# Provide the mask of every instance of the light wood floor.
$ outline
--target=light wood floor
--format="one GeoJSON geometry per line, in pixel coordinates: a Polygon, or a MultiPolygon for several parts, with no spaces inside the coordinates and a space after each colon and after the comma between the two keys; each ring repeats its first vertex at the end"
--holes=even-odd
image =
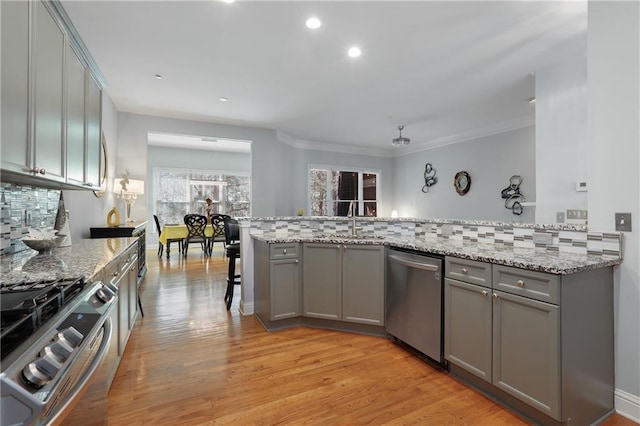
{"type": "MultiPolygon", "coordinates": [[[[220,251],[205,259],[195,247],[184,260],[174,252],[170,260],[157,258],[154,251],[148,251],[148,272],[141,296],[146,317],[139,319],[133,331],[108,398],[109,425],[196,425],[219,424],[249,425],[302,424],[485,425],[521,425],[526,423],[509,411],[415,357],[384,338],[305,328],[298,328],[268,333],[253,316],[241,316],[238,310],[239,286],[231,311],[226,311],[224,301],[226,264],[220,251]]],[[[609,426],[634,424],[615,414],[604,423],[609,426]]]]}

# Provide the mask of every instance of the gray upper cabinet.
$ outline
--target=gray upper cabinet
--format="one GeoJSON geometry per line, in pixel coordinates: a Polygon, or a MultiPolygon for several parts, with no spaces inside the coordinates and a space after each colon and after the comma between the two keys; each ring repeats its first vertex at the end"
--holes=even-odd
{"type": "Polygon", "coordinates": [[[35,2],[33,52],[32,56],[33,66],[33,111],[34,129],[33,148],[34,154],[33,171],[52,180],[65,181],[65,146],[63,136],[64,76],[65,35],[47,8],[42,2],[35,2]]]}
{"type": "Polygon", "coordinates": [[[100,187],[100,179],[102,172],[100,169],[101,139],[102,91],[91,74],[85,69],[86,92],[85,103],[86,152],[85,165],[85,179],[84,184],[90,187],[96,188],[100,187]]]}
{"type": "Polygon", "coordinates": [[[36,184],[43,187],[80,187],[97,189],[100,181],[101,87],[93,78],[88,66],[90,55],[83,49],[78,37],[71,35],[72,25],[57,3],[45,1],[0,2],[2,26],[2,84],[1,103],[2,155],[1,164],[4,181],[22,184],[36,184]]]}
{"type": "Polygon", "coordinates": [[[30,166],[30,152],[28,144],[29,136],[28,124],[29,102],[29,12],[30,2],[4,1],[0,3],[1,25],[1,84],[2,88],[1,105],[1,162],[3,170],[21,173],[27,173],[30,166]]]}
{"type": "Polygon", "coordinates": [[[81,61],[72,47],[67,43],[66,56],[66,139],[67,161],[67,182],[82,185],[85,180],[84,172],[85,164],[85,68],[81,61]]]}

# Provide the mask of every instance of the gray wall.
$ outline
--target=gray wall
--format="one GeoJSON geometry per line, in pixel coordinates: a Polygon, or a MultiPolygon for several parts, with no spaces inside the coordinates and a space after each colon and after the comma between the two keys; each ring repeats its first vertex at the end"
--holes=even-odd
{"type": "Polygon", "coordinates": [[[616,362],[616,409],[622,409],[640,419],[640,175],[639,167],[640,161],[640,81],[640,2],[611,2],[589,1],[588,10],[588,132],[589,158],[588,177],[590,186],[588,194],[589,218],[589,228],[596,230],[610,230],[614,228],[614,212],[631,212],[633,231],[624,233],[623,245],[624,263],[615,268],[614,283],[616,362]]]}
{"type": "Polygon", "coordinates": [[[391,201],[393,197],[393,163],[391,158],[387,158],[345,153],[339,153],[326,151],[292,148],[293,177],[293,206],[287,214],[295,216],[297,209],[304,209],[308,213],[307,187],[308,183],[308,165],[323,165],[370,169],[381,171],[380,196],[380,202],[378,206],[378,216],[391,216],[391,201]]]}
{"type": "MultiPolygon", "coordinates": [[[[247,140],[252,141],[252,216],[272,216],[280,214],[287,208],[278,205],[283,190],[285,194],[291,193],[291,180],[282,180],[282,168],[291,165],[284,163],[286,157],[280,158],[281,147],[274,130],[244,127],[212,123],[158,117],[128,113],[119,113],[119,131],[118,174],[128,169],[132,178],[139,179],[147,179],[147,135],[149,131],[164,133],[194,135],[206,137],[247,140]]],[[[132,218],[146,218],[147,195],[141,197],[132,211],[132,218]]],[[[144,191],[149,192],[148,186],[144,191]]]]}
{"type": "Polygon", "coordinates": [[[535,108],[536,120],[536,167],[539,172],[536,177],[536,208],[535,221],[539,223],[556,223],[556,212],[564,212],[568,209],[587,210],[587,192],[576,192],[576,182],[587,179],[587,62],[585,56],[567,59],[556,65],[537,71],[535,80],[536,100],[535,108]]]}
{"type": "Polygon", "coordinates": [[[432,149],[395,158],[393,162],[393,205],[401,217],[468,219],[506,221],[513,222],[534,222],[534,207],[525,207],[522,215],[518,216],[504,207],[504,200],[500,197],[501,190],[509,186],[509,178],[513,175],[520,175],[523,179],[520,189],[526,201],[535,201],[535,185],[536,181],[535,162],[535,145],[534,126],[520,129],[432,149]],[[469,192],[463,196],[458,195],[453,186],[454,177],[457,172],[465,170],[470,174],[472,182],[469,192]],[[437,184],[431,187],[428,193],[421,192],[424,182],[425,163],[431,163],[436,170],[437,184]]]}

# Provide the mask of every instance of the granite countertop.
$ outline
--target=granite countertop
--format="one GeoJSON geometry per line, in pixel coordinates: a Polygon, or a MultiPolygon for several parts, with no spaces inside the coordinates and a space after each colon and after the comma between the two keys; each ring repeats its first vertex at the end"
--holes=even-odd
{"type": "Polygon", "coordinates": [[[73,278],[83,276],[88,281],[128,247],[135,242],[138,238],[128,238],[85,239],[73,242],[71,247],[55,248],[51,255],[39,255],[35,250],[27,250],[17,253],[0,257],[1,272],[0,277],[0,284],[9,284],[27,281],[73,278]]]}
{"type": "Polygon", "coordinates": [[[564,275],[621,264],[622,258],[615,256],[578,254],[547,250],[543,248],[522,248],[507,246],[500,244],[487,244],[418,237],[373,237],[360,236],[356,238],[343,238],[333,235],[305,236],[298,234],[274,234],[251,235],[254,239],[268,243],[307,242],[342,244],[384,245],[392,247],[415,250],[433,254],[443,255],[520,268],[535,271],[564,275]]]}

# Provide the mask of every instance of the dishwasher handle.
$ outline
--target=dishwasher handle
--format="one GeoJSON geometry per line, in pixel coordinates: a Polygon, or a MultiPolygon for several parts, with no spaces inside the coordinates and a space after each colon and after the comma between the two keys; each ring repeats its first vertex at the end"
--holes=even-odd
{"type": "Polygon", "coordinates": [[[430,264],[412,261],[393,255],[389,255],[388,257],[398,262],[411,267],[429,271],[438,272],[440,266],[430,264]]]}

